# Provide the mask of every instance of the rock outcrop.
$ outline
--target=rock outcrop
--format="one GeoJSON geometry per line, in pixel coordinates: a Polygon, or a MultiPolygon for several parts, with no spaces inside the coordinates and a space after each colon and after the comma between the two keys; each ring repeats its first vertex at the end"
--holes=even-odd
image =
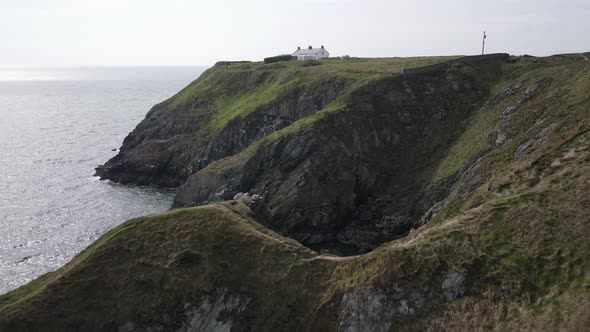
{"type": "Polygon", "coordinates": [[[342,111],[329,114],[306,130],[296,134],[288,134],[219,162],[192,175],[180,189],[175,200],[175,207],[193,206],[215,201],[231,199],[238,191],[249,191],[263,196],[271,212],[271,221],[267,226],[310,246],[340,248],[340,252],[365,252],[388,240],[401,236],[414,227],[432,203],[423,196],[434,187],[429,185],[432,167],[442,155],[441,150],[463,131],[464,123],[477,108],[473,106],[487,94],[487,82],[478,81],[475,75],[456,69],[445,74],[406,79],[399,77],[385,78],[366,85],[352,93],[342,111]]]}
{"type": "Polygon", "coordinates": [[[118,154],[95,171],[103,179],[109,179],[116,182],[169,187],[176,187],[182,184],[186,178],[211,162],[237,153],[263,137],[289,125],[299,119],[317,112],[333,101],[347,85],[344,79],[337,77],[327,77],[312,84],[283,82],[268,71],[239,71],[231,75],[218,68],[213,68],[174,97],[152,108],[141,123],[126,137],[118,154]],[[223,111],[230,114],[220,115],[223,111]]]}
{"type": "MultiPolygon", "coordinates": [[[[212,69],[176,96],[152,109],[144,121],[127,137],[118,155],[96,171],[101,177],[120,182],[180,187],[173,207],[190,207],[233,198],[239,191],[260,195],[265,206],[259,222],[316,250],[342,255],[367,252],[388,241],[405,236],[412,229],[421,226],[461,191],[463,198],[479,185],[478,158],[486,149],[479,150],[443,178],[436,174],[447,157],[446,152],[465,131],[478,112],[492,112],[500,106],[505,107],[488,136],[492,150],[510,140],[512,120],[551,85],[551,78],[542,78],[532,81],[517,80],[502,92],[492,97],[490,87],[502,78],[503,66],[510,63],[508,56],[498,55],[489,59],[437,65],[435,71],[404,77],[397,74],[376,75],[367,80],[349,77],[340,70],[317,76],[318,69],[294,69],[287,66],[270,69],[242,63],[234,71],[221,66],[212,69]]],[[[544,142],[556,125],[552,124],[514,152],[515,160],[544,142]]]]}

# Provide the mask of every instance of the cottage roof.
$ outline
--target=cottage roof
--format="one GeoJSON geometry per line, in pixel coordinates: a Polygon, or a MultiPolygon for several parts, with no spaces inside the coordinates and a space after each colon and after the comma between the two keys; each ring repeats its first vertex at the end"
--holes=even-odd
{"type": "Polygon", "coordinates": [[[299,49],[295,51],[292,55],[296,56],[301,55],[314,55],[321,52],[324,49],[320,48],[314,48],[310,49],[306,48],[307,49],[299,49]]]}

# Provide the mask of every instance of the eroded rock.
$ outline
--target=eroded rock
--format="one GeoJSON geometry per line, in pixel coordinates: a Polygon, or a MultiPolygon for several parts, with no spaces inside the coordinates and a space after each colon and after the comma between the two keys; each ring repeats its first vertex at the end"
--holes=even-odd
{"type": "Polygon", "coordinates": [[[391,289],[384,289],[372,286],[362,287],[353,292],[344,294],[342,298],[340,308],[343,316],[339,327],[340,331],[353,332],[370,332],[389,331],[396,318],[411,316],[417,313],[425,305],[425,289],[406,289],[402,288],[397,285],[393,285],[391,289]]]}
{"type": "Polygon", "coordinates": [[[184,318],[182,322],[175,321],[167,316],[162,319],[163,323],[158,325],[150,326],[140,326],[133,322],[128,322],[117,329],[120,332],[158,332],[163,331],[190,332],[196,331],[227,332],[239,330],[239,326],[241,317],[250,302],[249,298],[241,295],[233,294],[226,288],[219,288],[212,295],[204,297],[201,302],[196,304],[186,303],[182,315],[184,318]]]}
{"type": "Polygon", "coordinates": [[[460,273],[455,271],[450,271],[446,276],[442,283],[441,287],[445,295],[447,300],[450,301],[454,300],[462,296],[465,292],[465,288],[464,283],[465,285],[466,276],[464,273],[460,273]]]}
{"type": "Polygon", "coordinates": [[[538,148],[546,142],[554,132],[558,126],[556,123],[555,123],[543,129],[536,135],[531,139],[518,146],[516,150],[513,155],[513,160],[519,160],[525,157],[529,153],[534,150],[538,148]]]}
{"type": "Polygon", "coordinates": [[[414,77],[407,79],[397,77],[382,79],[364,87],[355,93],[345,112],[336,112],[296,135],[281,137],[248,153],[242,153],[211,165],[191,176],[178,192],[174,206],[179,207],[198,205],[202,202],[233,198],[239,192],[261,193],[271,216],[260,223],[310,246],[333,246],[337,242],[344,246],[353,247],[360,253],[369,251],[386,241],[401,237],[418,225],[424,213],[444,197],[458,177],[452,177],[443,184],[444,190],[433,189],[426,175],[418,178],[416,166],[435,163],[441,142],[449,142],[464,124],[456,119],[467,119],[477,108],[465,107],[466,100],[479,101],[482,87],[471,75],[454,69],[450,76],[414,77]]]}
{"type": "MultiPolygon", "coordinates": [[[[518,133],[510,129],[512,123],[527,103],[537,96],[546,88],[550,85],[550,81],[546,79],[541,79],[530,84],[525,91],[521,91],[524,83],[521,81],[515,83],[504,91],[504,96],[509,96],[516,95],[520,90],[521,92],[517,99],[515,104],[509,106],[501,113],[497,126],[488,135],[488,139],[491,146],[495,149],[500,147],[518,133]]],[[[488,102],[484,108],[495,106],[500,99],[496,96],[493,103],[488,102]]]]}

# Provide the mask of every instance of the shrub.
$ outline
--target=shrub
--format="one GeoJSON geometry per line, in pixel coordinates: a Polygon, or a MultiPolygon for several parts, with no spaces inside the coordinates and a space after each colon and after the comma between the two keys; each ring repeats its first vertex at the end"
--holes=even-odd
{"type": "Polygon", "coordinates": [[[273,63],[281,61],[289,61],[293,60],[294,57],[292,55],[288,54],[283,54],[285,55],[279,55],[271,57],[264,58],[264,63],[266,64],[273,63]]]}
{"type": "Polygon", "coordinates": [[[303,67],[312,66],[316,66],[321,65],[321,62],[320,62],[316,60],[306,60],[299,66],[303,67]]]}
{"type": "Polygon", "coordinates": [[[171,262],[173,266],[186,267],[190,267],[198,265],[201,261],[201,255],[197,252],[193,250],[188,250],[188,249],[174,255],[171,262]]]}
{"type": "Polygon", "coordinates": [[[251,61],[219,61],[215,63],[215,66],[228,66],[234,64],[240,64],[251,63],[251,61]]]}
{"type": "Polygon", "coordinates": [[[279,63],[273,63],[271,64],[263,65],[257,68],[257,70],[270,70],[286,68],[287,67],[285,64],[279,63]]]}

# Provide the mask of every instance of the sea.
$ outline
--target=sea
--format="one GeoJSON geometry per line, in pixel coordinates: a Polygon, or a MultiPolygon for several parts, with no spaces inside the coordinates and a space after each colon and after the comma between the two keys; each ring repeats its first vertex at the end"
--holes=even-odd
{"type": "Polygon", "coordinates": [[[46,68],[0,67],[0,294],[4,294],[46,273],[62,267],[74,256],[107,231],[130,218],[162,212],[170,208],[175,192],[146,187],[120,185],[94,177],[94,169],[116,154],[124,138],[138,124],[153,105],[170,97],[199,76],[207,68],[203,67],[100,67],[46,68]]]}

